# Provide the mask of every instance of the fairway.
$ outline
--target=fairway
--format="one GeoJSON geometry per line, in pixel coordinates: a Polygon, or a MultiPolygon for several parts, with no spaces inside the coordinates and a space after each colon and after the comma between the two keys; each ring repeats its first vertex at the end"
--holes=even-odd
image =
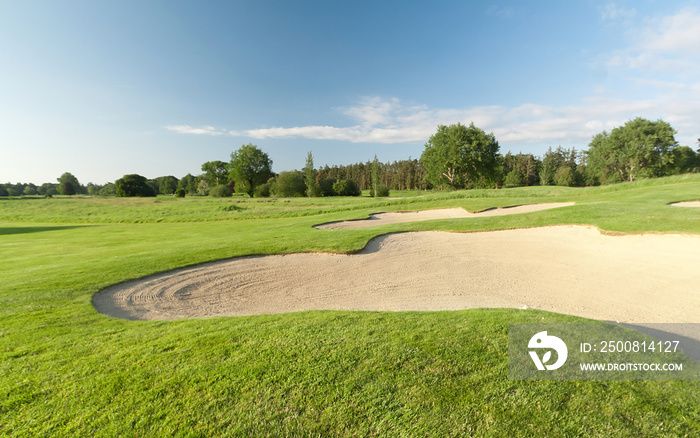
{"type": "Polygon", "coordinates": [[[677,208],[668,204],[699,199],[700,175],[686,175],[593,188],[533,187],[516,189],[418,193],[398,199],[349,198],[231,199],[159,197],[155,199],[78,198],[0,200],[0,243],[4,262],[0,275],[0,436],[311,436],[693,436],[700,427],[698,381],[517,381],[508,379],[508,323],[577,322],[601,319],[634,322],[698,322],[698,241],[700,237],[700,208],[677,208]],[[434,219],[353,229],[317,230],[314,225],[366,219],[377,213],[453,209],[470,211],[548,203],[575,203],[566,207],[501,216],[434,219]],[[110,298],[117,307],[107,311],[97,301],[110,298]],[[152,289],[135,287],[144,280],[152,289]]]}

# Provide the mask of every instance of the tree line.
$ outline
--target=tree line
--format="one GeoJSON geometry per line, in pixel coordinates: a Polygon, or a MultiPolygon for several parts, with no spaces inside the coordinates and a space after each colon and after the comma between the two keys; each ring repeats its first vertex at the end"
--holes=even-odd
{"type": "Polygon", "coordinates": [[[368,189],[370,196],[388,196],[390,190],[407,190],[493,188],[542,185],[577,186],[593,186],[700,171],[700,150],[678,145],[675,139],[676,131],[665,121],[636,118],[609,132],[603,131],[592,138],[587,150],[551,148],[541,157],[521,153],[500,155],[498,142],[492,132],[488,134],[473,124],[440,125],[425,145],[421,158],[381,163],[377,159],[351,164],[314,167],[313,154],[308,152],[304,169],[273,173],[271,158],[254,144],[244,145],[232,153],[229,161],[209,161],[202,164],[200,175],[188,174],[179,179],[171,175],[149,179],[137,174],[126,175],[113,183],[83,185],[69,171],[61,175],[56,183],[34,184],[0,184],[0,196],[40,195],[143,196],[169,195],[230,197],[234,192],[257,197],[276,196],[283,197],[306,196],[357,196],[368,189]]]}

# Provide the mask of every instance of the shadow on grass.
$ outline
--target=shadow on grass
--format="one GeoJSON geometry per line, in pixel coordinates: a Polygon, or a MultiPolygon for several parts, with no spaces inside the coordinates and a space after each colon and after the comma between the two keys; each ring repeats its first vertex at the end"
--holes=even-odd
{"type": "Polygon", "coordinates": [[[41,232],[66,230],[80,228],[89,227],[92,225],[84,225],[76,226],[34,226],[12,227],[0,227],[0,235],[7,235],[20,234],[41,232]]]}

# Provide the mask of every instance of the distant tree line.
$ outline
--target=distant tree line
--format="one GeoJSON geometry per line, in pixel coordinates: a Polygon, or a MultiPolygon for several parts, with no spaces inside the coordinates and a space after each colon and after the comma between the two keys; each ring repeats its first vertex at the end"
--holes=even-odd
{"type": "Polygon", "coordinates": [[[359,196],[365,190],[372,196],[388,196],[390,190],[458,189],[556,185],[574,187],[607,184],[700,171],[700,150],[678,145],[675,139],[676,131],[664,120],[651,121],[637,117],[610,132],[604,131],[594,136],[587,149],[579,151],[574,148],[551,148],[541,157],[521,153],[500,155],[498,143],[493,133],[487,134],[473,124],[441,125],[428,141],[420,158],[381,163],[375,155],[374,160],[347,165],[326,165],[315,169],[312,153],[308,152],[304,168],[273,174],[271,158],[254,144],[244,145],[232,153],[229,161],[211,161],[202,163],[200,175],[188,174],[179,179],[171,175],[149,179],[137,174],[126,175],[113,183],[83,185],[69,171],[61,175],[56,183],[34,184],[0,184],[0,196],[49,196],[59,195],[122,196],[154,196],[159,195],[228,197],[235,193],[258,197],[333,196],[359,196]]]}

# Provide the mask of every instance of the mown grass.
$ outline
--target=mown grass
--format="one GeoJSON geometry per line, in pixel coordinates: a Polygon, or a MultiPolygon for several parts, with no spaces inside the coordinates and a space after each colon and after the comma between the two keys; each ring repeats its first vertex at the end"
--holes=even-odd
{"type": "Polygon", "coordinates": [[[0,201],[0,254],[0,434],[7,436],[325,436],[693,436],[700,428],[700,383],[691,381],[669,382],[524,382],[507,380],[507,323],[512,322],[563,322],[581,319],[531,310],[494,309],[451,312],[315,312],[162,322],[128,322],[98,314],[90,304],[93,293],[108,285],[183,266],[240,255],[308,251],[351,252],[361,250],[370,238],[387,232],[432,229],[467,231],[562,224],[590,224],[610,232],[679,232],[700,234],[700,209],[669,207],[668,202],[700,199],[700,176],[694,175],[597,188],[577,189],[542,187],[503,190],[438,193],[395,200],[363,198],[278,200],[273,202],[199,199],[46,199],[0,201]],[[460,206],[473,211],[496,206],[563,201],[577,201],[576,206],[529,214],[469,220],[442,220],[355,230],[314,230],[312,224],[363,217],[375,212],[460,206]],[[248,210],[222,210],[229,205],[240,205],[248,210]],[[250,210],[248,218],[232,216],[250,210]]]}

